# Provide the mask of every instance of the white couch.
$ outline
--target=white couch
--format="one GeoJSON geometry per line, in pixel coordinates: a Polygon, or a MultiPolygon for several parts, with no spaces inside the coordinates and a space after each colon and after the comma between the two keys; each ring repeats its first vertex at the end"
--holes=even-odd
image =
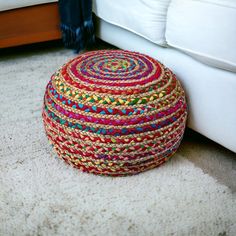
{"type": "Polygon", "coordinates": [[[186,91],[189,110],[188,126],[198,132],[231,150],[236,153],[236,0],[121,0],[117,1],[113,0],[94,0],[94,11],[97,17],[97,36],[103,40],[120,48],[145,53],[157,59],[171,69],[178,77],[186,91]]]}
{"type": "Polygon", "coordinates": [[[15,0],[0,0],[0,11],[3,11],[15,9],[24,7],[28,7],[30,6],[44,4],[46,3],[57,2],[57,0],[19,0],[21,1],[15,0]]]}

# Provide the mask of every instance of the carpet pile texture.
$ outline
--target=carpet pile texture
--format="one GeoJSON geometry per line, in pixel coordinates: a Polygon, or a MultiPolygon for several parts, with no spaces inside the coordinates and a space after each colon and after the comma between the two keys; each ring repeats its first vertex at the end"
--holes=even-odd
{"type": "Polygon", "coordinates": [[[6,53],[0,56],[0,145],[0,235],[112,235],[151,235],[216,235],[221,236],[236,235],[236,192],[235,177],[236,159],[234,154],[202,137],[193,138],[194,134],[188,132],[180,148],[172,159],[163,166],[141,174],[129,177],[104,177],[83,173],[67,165],[52,152],[44,131],[41,114],[45,87],[52,73],[64,63],[75,56],[72,51],[56,47],[46,49],[6,53]]]}

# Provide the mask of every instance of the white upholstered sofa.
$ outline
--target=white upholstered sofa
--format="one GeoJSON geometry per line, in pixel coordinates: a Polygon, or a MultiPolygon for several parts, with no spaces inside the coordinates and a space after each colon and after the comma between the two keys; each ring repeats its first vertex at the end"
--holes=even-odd
{"type": "Polygon", "coordinates": [[[94,11],[97,17],[97,36],[103,40],[120,48],[145,53],[159,60],[172,70],[177,75],[186,91],[189,109],[188,126],[198,132],[231,150],[236,153],[236,0],[118,0],[94,0],[94,11]]]}

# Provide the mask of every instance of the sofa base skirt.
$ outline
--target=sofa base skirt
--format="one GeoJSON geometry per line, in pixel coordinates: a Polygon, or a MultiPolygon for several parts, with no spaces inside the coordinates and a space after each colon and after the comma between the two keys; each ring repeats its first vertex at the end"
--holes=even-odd
{"type": "Polygon", "coordinates": [[[141,52],[151,56],[159,61],[171,69],[175,73],[185,89],[187,98],[189,114],[187,126],[196,131],[236,153],[236,73],[231,72],[211,67],[202,63],[187,55],[173,48],[167,48],[161,47],[135,34],[117,26],[109,23],[99,18],[96,18],[96,36],[103,40],[122,49],[141,52]]]}

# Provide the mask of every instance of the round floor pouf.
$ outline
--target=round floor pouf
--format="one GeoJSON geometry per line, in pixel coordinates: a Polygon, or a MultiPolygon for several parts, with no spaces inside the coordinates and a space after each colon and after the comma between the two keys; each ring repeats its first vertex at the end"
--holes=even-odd
{"type": "Polygon", "coordinates": [[[120,50],[102,50],[84,53],[62,66],[51,78],[46,88],[43,111],[43,119],[46,133],[59,157],[63,158],[66,162],[83,171],[105,175],[118,176],[138,173],[156,167],[168,160],[176,151],[180,143],[185,129],[187,113],[185,95],[183,89],[173,73],[159,62],[148,56],[138,53],[120,50]]]}

